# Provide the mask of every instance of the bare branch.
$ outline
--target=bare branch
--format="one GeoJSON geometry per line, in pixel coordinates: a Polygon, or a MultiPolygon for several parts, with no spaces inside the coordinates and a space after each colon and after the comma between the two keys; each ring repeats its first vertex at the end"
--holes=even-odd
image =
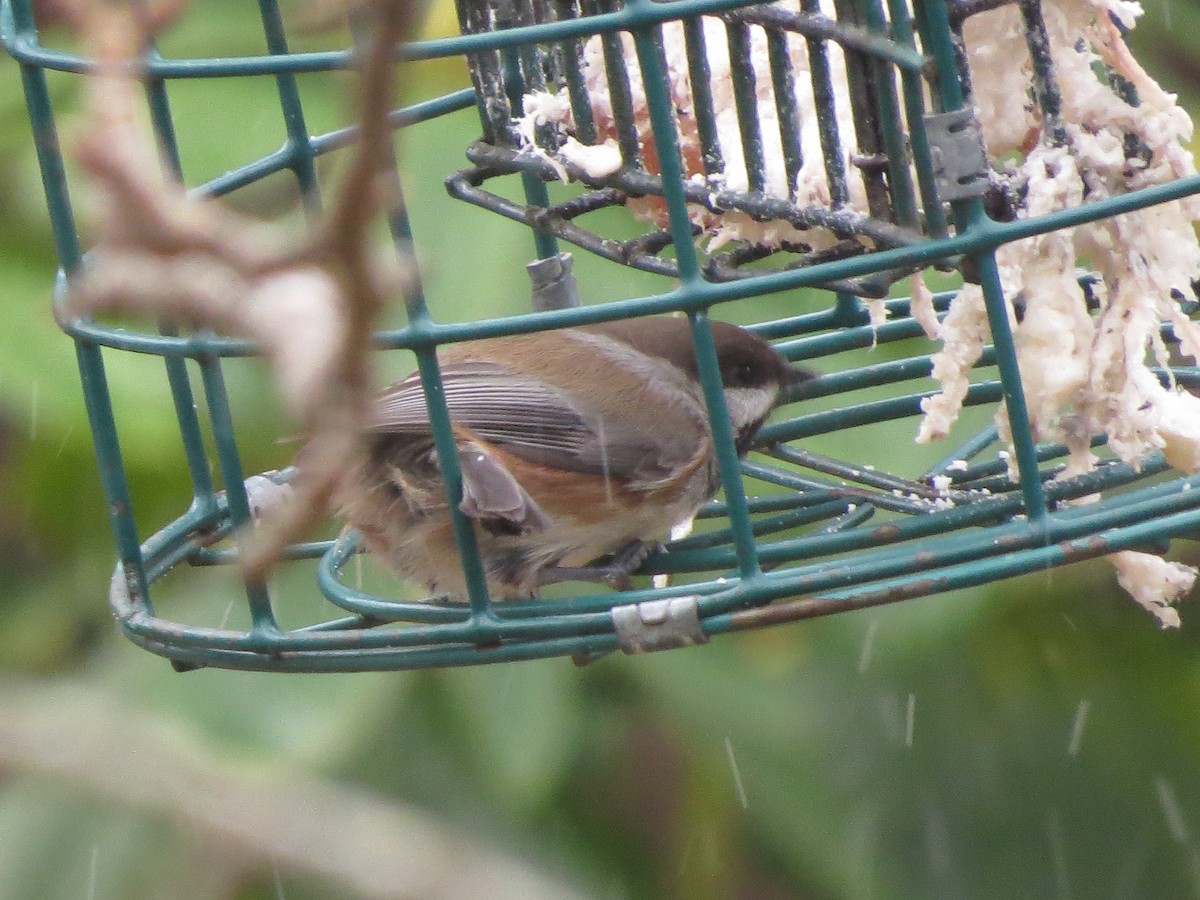
{"type": "Polygon", "coordinates": [[[369,341],[375,322],[388,301],[406,288],[407,272],[394,256],[373,249],[369,229],[385,206],[400,203],[386,113],[391,108],[395,49],[407,32],[413,5],[402,0],[378,0],[367,11],[375,29],[361,56],[359,144],[327,215],[307,240],[298,241],[279,229],[242,217],[212,201],[190,198],[182,186],[168,176],[143,120],[135,74],[148,35],[178,13],[178,3],[156,6],[136,20],[130,12],[89,3],[79,11],[81,30],[90,38],[101,70],[90,86],[89,124],[79,140],[76,154],[97,195],[99,244],[72,286],[67,313],[79,317],[101,311],[130,312],[248,338],[260,346],[268,360],[287,411],[299,420],[307,444],[291,501],[273,514],[244,544],[244,566],[249,577],[264,577],[285,546],[324,514],[357,447],[369,405],[369,341]]]}
{"type": "Polygon", "coordinates": [[[458,833],[423,811],[288,769],[257,770],[201,750],[203,743],[178,732],[178,723],[151,721],[119,696],[90,685],[5,679],[0,684],[0,768],[52,778],[134,808],[170,817],[205,841],[216,841],[239,861],[265,865],[280,863],[292,870],[328,879],[357,896],[408,900],[464,900],[481,896],[501,900],[577,900],[581,893],[521,860],[507,856],[458,833]]]}

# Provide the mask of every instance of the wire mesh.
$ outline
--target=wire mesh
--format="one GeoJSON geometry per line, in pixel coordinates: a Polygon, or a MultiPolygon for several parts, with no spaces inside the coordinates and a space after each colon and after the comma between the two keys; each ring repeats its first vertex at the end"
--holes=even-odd
{"type": "MultiPolygon", "coordinates": [[[[805,287],[825,291],[820,308],[752,325],[791,361],[817,361],[826,374],[791,390],[784,415],[760,431],[755,456],[739,461],[727,424],[713,423],[725,494],[702,509],[699,529],[646,560],[639,574],[672,576],[669,585],[494,604],[476,588],[470,605],[398,599],[353,588],[346,569],[360,548],[355,534],[289,547],[288,559],[318,559],[315,582],[332,611],[299,628],[280,627],[277,610],[290,602],[259,582],[245,585],[250,628],[183,625],[155,614],[151,587],[176,566],[233,566],[238,552],[222,541],[253,517],[223,368],[256,349],[243,341],[170,327],[143,331],[63,317],[74,341],[119,559],[109,594],[113,610],[130,639],[178,665],[293,671],[334,671],[462,665],[559,655],[586,659],[618,649],[634,652],[703,642],[714,635],[966,587],[1128,548],[1156,548],[1200,528],[1200,479],[1176,474],[1157,453],[1137,467],[1105,455],[1092,472],[1063,478],[1066,447],[1037,441],[1030,428],[995,251],[1008,243],[1197,194],[1200,178],[1188,177],[1033,217],[1005,214],[1012,201],[988,174],[962,56],[963,22],[999,3],[838,0],[830,17],[812,0],[787,8],[721,0],[496,0],[460,0],[461,36],[408,44],[401,53],[410,60],[466,56],[474,86],[393,112],[396,128],[437,128],[440,116],[475,105],[483,136],[465,149],[469,165],[446,180],[449,194],[528,227],[539,259],[558,259],[561,241],[616,263],[665,276],[659,294],[460,324],[434,322],[421,297],[410,298],[408,325],[377,335],[379,347],[425,350],[425,385],[437,383],[431,347],[448,342],[663,312],[690,315],[701,361],[712,357],[709,310],[805,287]],[[974,372],[964,406],[1008,409],[1013,459],[991,424],[933,451],[918,471],[893,471],[891,454],[846,462],[806,450],[828,433],[863,434],[862,446],[887,446],[930,394],[931,348],[905,297],[887,298],[898,279],[932,266],[982,286],[992,338],[974,372]],[[106,373],[106,353],[159,356],[172,394],[191,491],[189,509],[147,537],[135,523],[106,373]],[[822,229],[835,239],[825,247],[786,239],[769,247],[745,241],[709,253],[697,240],[706,222],[735,212],[756,223],[785,222],[797,230],[822,229]],[[796,136],[803,102],[813,105],[828,201],[816,204],[795,189],[807,157],[796,136]],[[718,124],[705,43],[718,35],[727,43],[738,146],[718,124]],[[534,122],[531,141],[518,130],[526,94],[563,91],[571,119],[534,122]],[[676,28],[688,63],[689,123],[672,95],[663,33],[676,28]],[[561,154],[570,139],[592,146],[609,137],[620,152],[621,166],[600,173],[561,154]],[[603,233],[601,211],[628,207],[631,200],[649,203],[644,232],[632,238],[603,233]],[[597,120],[584,52],[601,56],[611,117],[597,120]],[[751,41],[762,40],[773,88],[766,120],[751,59],[751,41]],[[835,113],[835,69],[846,81],[853,136],[835,113]],[[802,41],[811,64],[804,101],[789,48],[802,41]],[[746,183],[734,187],[717,178],[735,155],[743,161],[746,183]],[[570,196],[552,201],[550,184],[564,173],[571,177],[570,196]],[[882,301],[887,320],[871,322],[863,297],[882,301]],[[784,191],[768,191],[774,165],[783,172],[784,191]],[[866,213],[847,205],[854,191],[865,197],[866,213]]],[[[178,78],[272,78],[288,133],[284,147],[194,187],[201,195],[224,196],[286,170],[313,208],[318,204],[317,159],[354,141],[353,129],[311,134],[296,77],[348,68],[352,51],[292,53],[274,0],[259,0],[266,55],[181,60],[152,52],[145,60],[146,103],[167,159],[180,171],[167,88],[178,78]]],[[[87,58],[42,46],[29,0],[5,0],[0,6],[0,41],[21,68],[62,270],[56,296],[83,261],[46,73],[88,74],[87,58]]],[[[1053,136],[1059,111],[1037,0],[1020,3],[1036,75],[1035,100],[1053,136]]],[[[702,373],[712,407],[721,410],[719,375],[710,367],[702,373]]],[[[1197,368],[1178,365],[1172,375],[1182,386],[1200,386],[1197,368]]],[[[933,308],[944,316],[954,290],[936,294],[933,308]]],[[[410,237],[405,218],[391,222],[401,243],[410,237]]]]}

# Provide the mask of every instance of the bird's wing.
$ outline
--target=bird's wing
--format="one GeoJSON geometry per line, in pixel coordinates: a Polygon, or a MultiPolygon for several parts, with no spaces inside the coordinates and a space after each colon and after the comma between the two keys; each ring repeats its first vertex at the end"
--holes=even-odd
{"type": "Polygon", "coordinates": [[[519,534],[546,529],[551,522],[537,503],[521,485],[508,469],[486,446],[476,441],[463,441],[458,448],[458,458],[462,481],[462,497],[459,507],[466,515],[480,522],[485,529],[495,534],[519,534]]]}
{"type": "MultiPolygon", "coordinates": [[[[444,392],[451,420],[477,437],[523,459],[557,469],[618,477],[631,486],[650,485],[669,477],[697,454],[703,434],[644,435],[615,417],[599,415],[582,407],[561,391],[536,378],[493,363],[471,361],[444,364],[441,370],[444,392]]],[[[420,379],[415,373],[384,391],[379,397],[372,428],[379,433],[426,435],[431,429],[420,379]]]]}

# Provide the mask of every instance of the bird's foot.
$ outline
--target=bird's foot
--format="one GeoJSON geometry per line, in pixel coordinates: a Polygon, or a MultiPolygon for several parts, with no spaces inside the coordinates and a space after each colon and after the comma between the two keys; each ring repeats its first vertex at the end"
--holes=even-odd
{"type": "Polygon", "coordinates": [[[603,582],[615,590],[630,590],[633,586],[632,575],[652,553],[662,551],[664,546],[658,541],[632,540],[613,553],[584,566],[574,567],[548,567],[539,574],[539,584],[545,585],[569,581],[603,582]]]}

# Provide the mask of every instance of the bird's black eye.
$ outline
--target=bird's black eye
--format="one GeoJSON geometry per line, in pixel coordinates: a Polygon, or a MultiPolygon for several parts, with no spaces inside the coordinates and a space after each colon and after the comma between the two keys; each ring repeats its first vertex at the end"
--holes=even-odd
{"type": "Polygon", "coordinates": [[[741,387],[745,387],[753,385],[756,380],[755,368],[749,364],[742,364],[735,367],[732,373],[732,384],[741,387]]]}

